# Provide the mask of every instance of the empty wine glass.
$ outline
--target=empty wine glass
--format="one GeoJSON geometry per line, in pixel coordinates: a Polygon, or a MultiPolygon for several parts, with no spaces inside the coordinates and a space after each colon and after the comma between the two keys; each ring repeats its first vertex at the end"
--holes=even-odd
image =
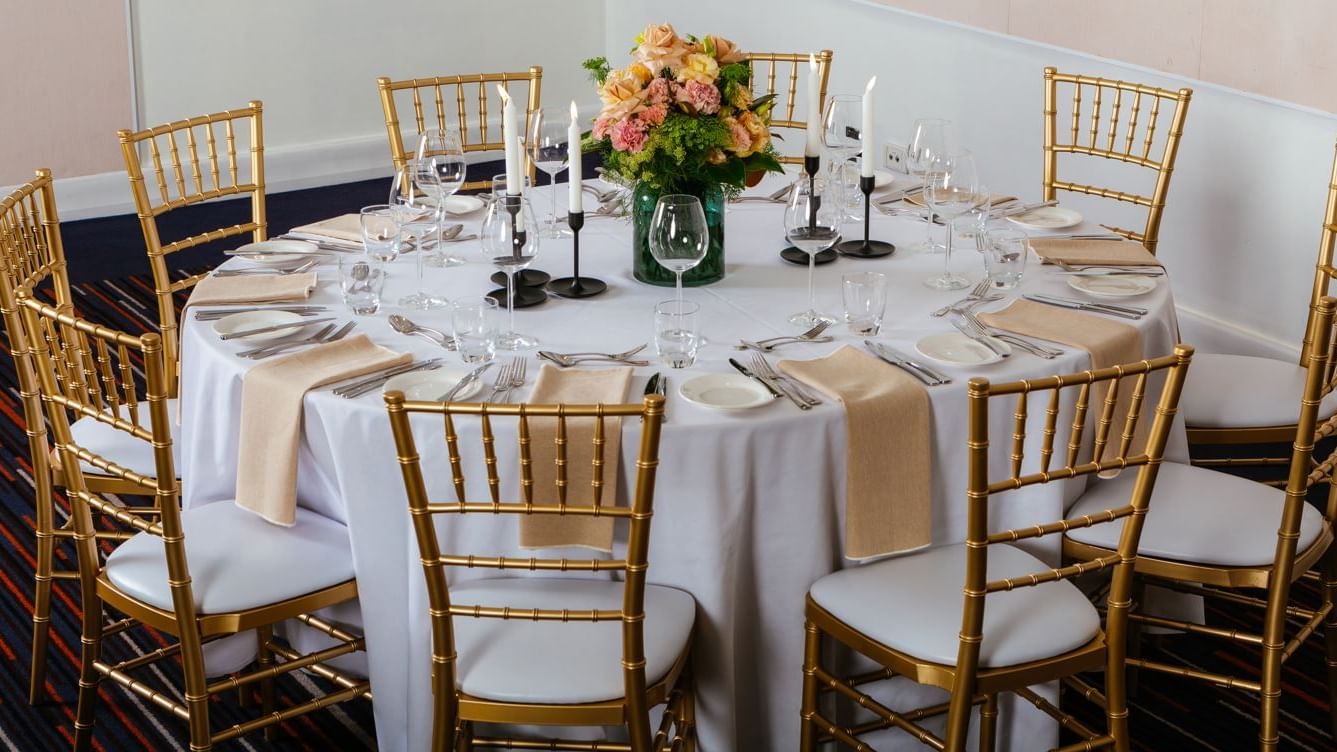
{"type": "MultiPolygon", "coordinates": [[[[907,168],[911,174],[923,174],[934,158],[956,151],[955,147],[956,141],[955,130],[951,121],[938,118],[917,119],[914,124],[912,137],[907,150],[907,168]]],[[[914,250],[929,253],[935,252],[944,247],[933,240],[933,224],[931,214],[926,226],[926,238],[923,244],[916,246],[914,250]]]]}
{"type": "Polygon", "coordinates": [[[794,246],[808,254],[808,309],[790,316],[789,322],[806,329],[822,322],[835,323],[835,317],[816,311],[815,306],[813,284],[815,256],[822,251],[829,249],[840,240],[840,225],[844,210],[838,201],[828,199],[828,181],[819,177],[814,179],[801,178],[797,181],[785,213],[785,227],[788,240],[794,246]]]}
{"type": "Polygon", "coordinates": [[[829,176],[833,183],[838,182],[841,189],[841,203],[847,217],[856,220],[862,217],[862,195],[857,186],[858,169],[849,163],[861,151],[862,98],[858,96],[841,95],[829,97],[823,119],[823,141],[830,157],[828,166],[829,176]]]}
{"type": "Polygon", "coordinates": [[[445,299],[428,294],[424,287],[424,246],[437,238],[439,230],[439,205],[428,186],[436,180],[432,167],[415,159],[408,161],[395,173],[388,202],[401,228],[400,253],[415,251],[418,283],[418,291],[399,300],[400,305],[424,310],[441,307],[448,303],[445,299]]]}
{"type": "Polygon", "coordinates": [[[947,222],[946,242],[943,274],[925,280],[924,285],[935,289],[946,290],[962,289],[970,285],[966,279],[952,272],[951,260],[954,232],[953,222],[958,217],[969,212],[979,202],[979,185],[973,156],[969,151],[937,157],[926,166],[924,197],[930,211],[944,218],[947,222]]]}
{"type": "Polygon", "coordinates": [[[555,184],[556,175],[567,167],[569,138],[568,122],[559,117],[554,108],[544,108],[533,113],[528,142],[529,155],[536,167],[549,176],[551,207],[550,216],[543,229],[543,237],[558,238],[570,235],[570,230],[557,222],[557,190],[555,184]]]}
{"type": "Polygon", "coordinates": [[[452,129],[432,129],[421,134],[416,159],[430,169],[435,180],[426,180],[425,187],[433,193],[438,205],[438,224],[437,245],[433,252],[424,259],[424,263],[444,267],[462,265],[467,260],[445,252],[445,245],[441,236],[446,220],[446,213],[450,197],[460,190],[465,181],[467,168],[465,154],[458,134],[452,129]]]}
{"type": "Polygon", "coordinates": [[[503,272],[507,280],[507,308],[508,316],[507,331],[497,335],[497,347],[501,349],[516,350],[532,347],[538,343],[535,338],[516,332],[514,322],[515,274],[529,266],[539,250],[539,229],[527,197],[523,194],[507,194],[505,175],[493,177],[493,199],[490,203],[480,233],[480,243],[485,259],[503,272]]]}
{"type": "Polygon", "coordinates": [[[663,267],[676,273],[676,300],[682,301],[682,277],[685,272],[697,266],[704,258],[710,243],[709,230],[701,203],[696,197],[684,194],[666,194],[658,199],[648,234],[649,247],[655,260],[663,267]]]}

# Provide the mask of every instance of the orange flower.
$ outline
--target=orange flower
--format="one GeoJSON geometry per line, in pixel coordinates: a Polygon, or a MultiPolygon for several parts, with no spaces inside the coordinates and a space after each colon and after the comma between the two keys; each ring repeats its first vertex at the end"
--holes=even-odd
{"type": "Polygon", "coordinates": [[[643,105],[645,91],[640,79],[628,70],[618,70],[610,73],[599,90],[599,96],[605,107],[598,117],[617,121],[639,110],[643,105]]]}
{"type": "Polygon", "coordinates": [[[715,52],[714,56],[720,65],[725,65],[740,62],[744,59],[744,55],[734,42],[725,38],[714,35],[707,35],[704,40],[708,42],[714,47],[715,52]]]}
{"type": "Polygon", "coordinates": [[[645,66],[652,74],[657,75],[665,69],[673,69],[679,66],[688,52],[687,44],[676,33],[671,24],[656,25],[652,24],[646,27],[639,39],[639,44],[634,53],[635,60],[645,66]]]}

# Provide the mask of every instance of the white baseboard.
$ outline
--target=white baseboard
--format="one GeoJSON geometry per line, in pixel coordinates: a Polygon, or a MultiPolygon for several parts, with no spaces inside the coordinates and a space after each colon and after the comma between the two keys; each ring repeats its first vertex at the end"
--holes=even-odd
{"type": "Polygon", "coordinates": [[[1270,358],[1298,362],[1299,356],[1299,343],[1286,341],[1221,319],[1191,308],[1177,306],[1182,341],[1194,346],[1197,352],[1231,354],[1270,358]]]}

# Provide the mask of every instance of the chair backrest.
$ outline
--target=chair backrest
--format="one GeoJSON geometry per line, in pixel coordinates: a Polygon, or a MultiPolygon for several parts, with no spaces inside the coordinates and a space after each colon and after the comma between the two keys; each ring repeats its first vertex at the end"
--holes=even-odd
{"type": "MultiPolygon", "coordinates": [[[[792,130],[801,133],[806,129],[807,119],[795,119],[796,104],[803,98],[798,89],[800,73],[806,71],[810,53],[748,52],[744,61],[751,68],[753,93],[776,95],[770,128],[792,130]],[[764,90],[758,87],[764,81],[764,90]]],[[[805,113],[805,118],[816,118],[820,121],[823,116],[833,52],[828,49],[814,53],[818,66],[820,85],[818,112],[805,113]]],[[[790,164],[803,164],[802,148],[800,143],[797,154],[780,156],[779,161],[790,164]]]]}
{"type": "MultiPolygon", "coordinates": [[[[386,400],[426,579],[433,624],[433,663],[439,687],[454,688],[456,667],[452,617],[513,618],[547,621],[621,621],[623,675],[629,715],[645,717],[644,602],[650,529],[664,398],[648,395],[642,404],[594,405],[505,405],[405,401],[401,392],[390,392],[386,400]],[[602,517],[629,520],[629,535],[624,559],[513,558],[442,554],[432,517],[442,515],[465,515],[475,513],[485,516],[517,515],[527,517],[602,517]],[[484,568],[550,572],[621,572],[624,580],[621,610],[564,610],[491,607],[485,604],[452,604],[447,583],[447,567],[484,568]],[[430,501],[410,421],[413,414],[442,415],[455,496],[454,501],[430,501]],[[606,493],[617,477],[617,460],[604,464],[605,430],[618,430],[607,422],[640,417],[641,432],[635,486],[629,507],[612,504],[606,493]],[[593,421],[592,505],[567,504],[568,424],[570,420],[593,421]],[[558,503],[535,503],[530,422],[536,418],[555,422],[555,480],[558,503]],[[482,501],[468,500],[456,422],[461,415],[478,417],[489,499],[482,501]],[[518,441],[519,501],[502,501],[493,419],[514,417],[518,441]]],[[[453,729],[457,705],[452,691],[436,698],[439,707],[447,711],[438,720],[453,729]]]]}
{"type": "Polygon", "coordinates": [[[166,258],[173,253],[226,238],[249,234],[247,242],[267,239],[263,146],[262,102],[253,100],[245,108],[199,116],[134,132],[124,129],[117,132],[152,271],[169,380],[174,394],[179,351],[174,293],[194,286],[207,272],[173,281],[166,258]],[[173,210],[219,198],[249,195],[252,204],[250,221],[202,232],[168,242],[162,239],[157,218],[173,210]],[[153,187],[148,186],[145,169],[152,175],[153,187]],[[143,163],[145,149],[149,163],[143,163]]]}
{"type": "Polygon", "coordinates": [[[1334,267],[1334,254],[1337,249],[1337,155],[1335,155],[1330,176],[1319,250],[1317,257],[1314,284],[1305,336],[1301,350],[1301,364],[1305,366],[1314,332],[1314,321],[1320,300],[1329,294],[1332,281],[1337,275],[1337,267],[1334,267]]]}
{"type": "Polygon", "coordinates": [[[965,591],[956,688],[971,692],[978,665],[987,594],[1069,579],[1084,573],[1112,568],[1108,621],[1111,637],[1123,634],[1139,537],[1192,355],[1192,348],[1181,344],[1169,356],[1079,373],[998,384],[976,377],[969,382],[968,481],[965,591]],[[990,495],[1034,485],[1137,467],[1138,474],[1128,504],[1101,513],[990,533],[990,495]],[[989,547],[1126,519],[1116,554],[1035,573],[988,580],[989,547]],[[990,473],[990,410],[992,403],[1014,396],[1008,472],[995,480],[990,473]],[[1151,376],[1166,371],[1151,427],[1143,444],[1137,429],[1151,376]],[[1037,456],[1028,464],[1026,453],[1032,394],[1037,395],[1044,417],[1037,456]],[[1064,420],[1068,440],[1061,441],[1060,415],[1068,412],[1063,400],[1075,391],[1071,422],[1064,420]],[[1083,460],[1087,446],[1093,447],[1089,459],[1083,460]],[[1094,430],[1086,430],[1094,416],[1094,430]]]}
{"type": "MultiPolygon", "coordinates": [[[[527,85],[527,96],[524,121],[520,124],[526,138],[535,113],[540,109],[542,70],[541,66],[532,66],[525,72],[480,73],[394,81],[385,76],[377,79],[393,165],[397,173],[415,154],[418,136],[431,129],[458,131],[463,149],[466,153],[505,150],[499,115],[503,109],[495,89],[499,85],[514,97],[512,86],[527,85]],[[412,105],[412,122],[402,124],[399,111],[401,101],[412,105]],[[414,142],[405,144],[405,126],[411,127],[414,142]],[[488,121],[494,100],[497,116],[495,124],[488,121]]],[[[490,189],[492,175],[466,181],[461,190],[490,189]]],[[[535,178],[535,166],[531,163],[528,167],[531,185],[535,178]]]]}
{"type": "Polygon", "coordinates": [[[1141,230],[1110,228],[1121,235],[1140,242],[1151,252],[1155,253],[1163,211],[1192,90],[1185,87],[1174,91],[1123,81],[1083,75],[1059,73],[1053,66],[1044,69],[1044,200],[1056,200],[1059,190],[1118,200],[1146,208],[1146,222],[1141,230]],[[1059,155],[1064,153],[1107,159],[1154,171],[1155,181],[1150,195],[1061,180],[1058,176],[1059,155]],[[1068,128],[1059,128],[1060,87],[1072,89],[1068,128]],[[1162,138],[1157,129],[1167,117],[1169,125],[1162,138]],[[1083,112],[1083,101],[1089,102],[1089,112],[1083,112]],[[1162,106],[1171,107],[1170,113],[1162,112],[1162,106]]]}

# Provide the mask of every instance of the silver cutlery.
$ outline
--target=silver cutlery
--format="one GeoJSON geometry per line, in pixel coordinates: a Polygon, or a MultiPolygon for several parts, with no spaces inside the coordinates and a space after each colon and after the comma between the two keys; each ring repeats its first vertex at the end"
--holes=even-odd
{"type": "Polygon", "coordinates": [[[196,310],[195,319],[199,321],[208,321],[220,319],[238,313],[261,311],[278,311],[295,313],[302,316],[315,316],[329,309],[325,306],[253,306],[238,308],[202,310],[196,310]]]}
{"type": "Polygon", "coordinates": [[[822,400],[815,395],[804,383],[779,371],[770,364],[761,353],[753,353],[751,360],[752,370],[762,376],[771,379],[784,386],[801,400],[812,406],[822,404],[822,400]]]}
{"type": "Polygon", "coordinates": [[[966,337],[983,345],[1000,358],[1006,358],[1010,356],[1010,351],[1004,348],[995,341],[993,337],[975,330],[956,320],[951,320],[949,323],[966,337]]]}
{"type": "Polygon", "coordinates": [[[887,205],[903,201],[912,196],[922,194],[923,190],[922,185],[913,187],[886,195],[873,202],[878,205],[887,205]]]}
{"type": "Polygon", "coordinates": [[[282,348],[320,342],[335,329],[335,324],[331,323],[323,327],[311,335],[294,339],[290,337],[275,343],[271,343],[237,353],[238,358],[256,359],[271,351],[281,351],[282,348]]]}
{"type": "Polygon", "coordinates": [[[998,218],[1018,216],[1038,209],[1058,205],[1058,200],[1050,200],[1048,201],[1017,205],[1019,206],[1004,205],[1001,207],[994,207],[1000,211],[990,213],[990,218],[998,218]]]}
{"type": "Polygon", "coordinates": [[[243,330],[220,335],[220,340],[227,341],[254,335],[274,332],[333,320],[334,316],[309,320],[303,320],[243,330]]]}
{"type": "Polygon", "coordinates": [[[1120,308],[1113,308],[1106,305],[1053,297],[1035,294],[1027,294],[1022,297],[1031,301],[1064,308],[1102,313],[1135,320],[1139,319],[1144,315],[1120,308]]]}
{"type": "Polygon", "coordinates": [[[516,358],[512,359],[506,366],[499,370],[493,384],[492,391],[485,401],[490,402],[496,402],[498,397],[506,394],[512,387],[512,370],[521,362],[521,358],[516,358]]]}
{"type": "Polygon", "coordinates": [[[596,187],[588,183],[582,183],[582,191],[591,193],[600,204],[605,203],[617,197],[621,189],[615,188],[602,191],[596,187]]]}
{"type": "Polygon", "coordinates": [[[811,407],[793,397],[782,393],[779,388],[766,379],[761,378],[735,359],[729,357],[728,361],[731,366],[744,376],[753,380],[760,384],[776,399],[781,399],[787,397],[802,409],[807,410],[811,407]]]}
{"type": "Polygon", "coordinates": [[[395,331],[404,334],[419,336],[425,338],[446,349],[452,351],[456,349],[456,344],[454,338],[438,330],[417,324],[403,316],[398,314],[391,314],[387,320],[395,331]]]}
{"type": "Polygon", "coordinates": [[[491,363],[485,363],[467,374],[449,390],[439,397],[437,401],[444,402],[449,402],[462,390],[480,379],[483,373],[487,371],[493,364],[491,363]]]}
{"type": "Polygon", "coordinates": [[[364,250],[364,245],[359,241],[352,241],[309,233],[291,232],[277,237],[279,239],[302,240],[308,242],[315,243],[321,250],[341,252],[360,252],[364,250]]]}
{"type": "Polygon", "coordinates": [[[741,350],[763,348],[770,343],[780,341],[803,341],[812,340],[825,332],[831,326],[830,322],[821,321],[808,330],[797,335],[784,335],[751,341],[741,340],[739,345],[735,345],[734,349],[741,350]]]}
{"type": "Polygon", "coordinates": [[[1059,276],[1078,277],[1106,277],[1129,276],[1158,277],[1164,276],[1164,270],[1153,267],[1146,271],[1086,269],[1056,272],[1059,276]]]}
{"type": "Polygon", "coordinates": [[[383,369],[369,376],[364,376],[355,381],[342,384],[333,390],[336,395],[352,399],[382,386],[392,378],[401,374],[429,370],[435,370],[444,366],[444,358],[433,358],[428,360],[407,364],[403,364],[383,369]]]}
{"type": "Polygon", "coordinates": [[[754,367],[743,373],[753,377],[773,387],[783,396],[802,410],[809,410],[813,406],[809,401],[804,399],[784,381],[774,377],[756,368],[754,360],[754,367]]]}
{"type": "Polygon", "coordinates": [[[522,358],[517,358],[512,362],[513,367],[511,371],[510,386],[505,390],[503,402],[509,402],[513,391],[524,386],[526,381],[527,361],[522,358]]]}
{"type": "Polygon", "coordinates": [[[737,196],[730,200],[733,202],[757,202],[780,203],[787,203],[793,186],[787,185],[776,191],[765,196],[737,196]]]}
{"type": "Polygon", "coordinates": [[[642,366],[649,365],[649,361],[624,358],[615,358],[602,355],[588,356],[575,356],[547,351],[538,351],[538,356],[561,367],[568,367],[584,363],[612,363],[636,366],[642,366]]]}
{"type": "Polygon", "coordinates": [[[349,321],[332,334],[333,324],[328,325],[315,335],[309,338],[303,339],[282,341],[271,346],[246,352],[243,357],[254,360],[260,360],[285,353],[296,347],[312,344],[325,344],[343,339],[356,325],[355,321],[349,321]]]}
{"type": "Polygon", "coordinates": [[[941,317],[962,307],[995,300],[1001,299],[1001,295],[989,295],[990,282],[987,277],[973,287],[965,298],[933,311],[930,315],[934,317],[941,317]]]}
{"type": "Polygon", "coordinates": [[[949,384],[951,380],[928,367],[918,363],[886,345],[868,340],[863,341],[870,352],[880,359],[907,372],[919,379],[928,386],[933,386],[949,384]]]}
{"type": "Polygon", "coordinates": [[[1064,353],[1060,350],[1046,347],[1023,337],[990,326],[980,321],[974,313],[967,311],[960,312],[965,324],[984,334],[1020,348],[1043,359],[1053,359],[1064,353]]]}
{"type": "Polygon", "coordinates": [[[586,352],[580,352],[564,353],[563,356],[592,356],[615,360],[625,360],[637,354],[646,348],[649,344],[643,344],[624,352],[620,353],[586,352]]]}
{"type": "Polygon", "coordinates": [[[1090,301],[1053,295],[1036,293],[1037,297],[1053,299],[1064,302],[1085,304],[1098,307],[1111,309],[1139,315],[1146,315],[1149,313],[1148,309],[1136,306],[1094,301],[1090,301]]]}
{"type": "Polygon", "coordinates": [[[1126,238],[1120,235],[1112,233],[1076,233],[1072,234],[1057,234],[1035,235],[1030,238],[1031,241],[1053,239],[1086,240],[1119,241],[1126,240],[1126,238]]]}
{"type": "Polygon", "coordinates": [[[319,259],[311,259],[295,267],[288,269],[266,268],[224,269],[215,270],[211,274],[215,277],[258,276],[283,276],[303,273],[309,271],[319,263],[319,259]]]}
{"type": "Polygon", "coordinates": [[[1076,264],[1060,261],[1055,263],[1065,272],[1086,272],[1101,273],[1097,270],[1106,270],[1106,273],[1127,273],[1151,276],[1160,276],[1165,274],[1165,269],[1158,265],[1076,264]]]}
{"type": "MultiPolygon", "coordinates": [[[[457,223],[441,228],[440,242],[454,242],[458,240],[460,235],[465,225],[457,223]]],[[[439,245],[436,238],[431,238],[420,245],[418,243],[411,241],[402,247],[400,253],[412,253],[420,248],[424,250],[431,250],[439,245]]]]}
{"type": "Polygon", "coordinates": [[[760,352],[771,352],[780,347],[788,345],[803,343],[828,343],[834,341],[834,336],[830,335],[825,335],[816,337],[806,338],[791,337],[778,340],[774,340],[764,345],[756,345],[751,343],[735,346],[735,349],[748,349],[760,352]]]}

